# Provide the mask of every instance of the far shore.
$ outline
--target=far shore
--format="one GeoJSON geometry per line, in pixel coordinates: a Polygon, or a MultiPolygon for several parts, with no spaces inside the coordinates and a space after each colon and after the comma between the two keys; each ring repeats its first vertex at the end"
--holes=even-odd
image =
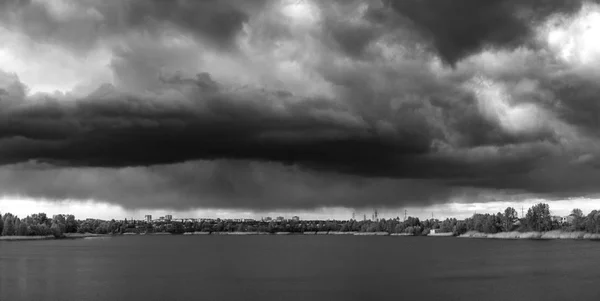
{"type": "Polygon", "coordinates": [[[64,237],[57,238],[53,235],[41,236],[0,236],[0,241],[30,241],[43,240],[66,239],[77,239],[84,238],[105,237],[109,237],[113,235],[109,234],[105,234],[83,233],[67,233],[62,236],[64,237]]]}
{"type": "MultiPolygon", "coordinates": [[[[545,232],[504,232],[491,234],[471,231],[455,237],[460,238],[489,239],[510,239],[515,240],[519,239],[542,240],[567,239],[574,240],[600,240],[600,234],[589,233],[585,232],[569,232],[556,230],[545,232]]],[[[195,235],[230,236],[267,235],[338,235],[369,236],[414,236],[413,234],[405,233],[371,232],[356,232],[326,231],[313,231],[309,232],[276,232],[272,233],[268,232],[186,232],[181,234],[186,236],[195,235]]],[[[167,232],[160,232],[156,233],[134,233],[112,234],[74,233],[68,233],[58,239],[51,235],[47,236],[0,236],[0,241],[27,241],[42,240],[65,239],[102,238],[117,236],[140,236],[151,235],[149,236],[175,235],[167,232]]],[[[452,233],[433,233],[422,237],[453,237],[452,233]]]]}
{"type": "Polygon", "coordinates": [[[48,236],[0,236],[0,241],[19,241],[38,240],[45,240],[56,239],[54,236],[50,235],[48,236]]]}
{"type": "Polygon", "coordinates": [[[504,232],[491,234],[489,233],[483,233],[474,231],[470,231],[457,237],[460,238],[474,238],[497,239],[531,239],[550,240],[559,239],[582,240],[600,240],[600,234],[594,233],[580,232],[582,231],[569,232],[557,230],[545,232],[504,232]]]}

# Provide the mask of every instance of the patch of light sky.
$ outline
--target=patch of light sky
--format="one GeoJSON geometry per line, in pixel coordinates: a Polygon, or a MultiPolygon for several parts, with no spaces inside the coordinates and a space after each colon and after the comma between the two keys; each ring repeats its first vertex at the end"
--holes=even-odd
{"type": "Polygon", "coordinates": [[[556,57],[569,64],[575,67],[582,67],[600,59],[600,29],[600,6],[596,4],[586,4],[578,14],[571,18],[564,18],[558,17],[550,19],[547,24],[541,31],[541,36],[545,38],[551,50],[555,53],[556,57]]]}
{"type": "MultiPolygon", "coordinates": [[[[369,220],[373,213],[373,209],[357,209],[337,207],[327,207],[312,209],[296,210],[251,211],[245,210],[223,209],[200,209],[180,210],[158,209],[142,209],[130,210],[117,205],[95,201],[67,200],[59,201],[5,196],[0,199],[0,212],[5,213],[9,212],[21,217],[36,213],[43,212],[51,216],[57,214],[73,214],[79,219],[94,218],[107,220],[130,218],[142,220],[145,215],[151,215],[155,218],[169,214],[176,218],[243,218],[260,219],[267,216],[272,217],[282,216],[288,218],[298,216],[304,220],[316,219],[323,220],[331,219],[344,220],[349,220],[354,212],[356,220],[362,220],[364,215],[369,220]]],[[[493,214],[504,211],[507,207],[515,207],[520,217],[522,210],[526,213],[528,208],[540,202],[549,203],[552,215],[566,216],[575,208],[579,208],[586,214],[598,208],[598,199],[577,198],[573,199],[553,201],[547,201],[540,199],[530,199],[519,202],[506,202],[502,201],[482,203],[453,203],[439,204],[425,207],[385,208],[377,209],[379,218],[403,218],[406,209],[407,215],[424,219],[434,218],[442,220],[448,218],[464,219],[471,216],[475,213],[488,213],[493,214]]]]}
{"type": "Polygon", "coordinates": [[[112,57],[111,53],[107,49],[99,48],[84,55],[77,55],[72,53],[60,46],[46,43],[39,43],[22,34],[9,31],[0,26],[0,38],[3,42],[0,46],[0,65],[3,71],[17,74],[21,82],[28,86],[30,95],[40,92],[52,93],[56,91],[67,92],[78,86],[89,85],[93,82],[112,82],[112,73],[108,66],[112,57]]]}

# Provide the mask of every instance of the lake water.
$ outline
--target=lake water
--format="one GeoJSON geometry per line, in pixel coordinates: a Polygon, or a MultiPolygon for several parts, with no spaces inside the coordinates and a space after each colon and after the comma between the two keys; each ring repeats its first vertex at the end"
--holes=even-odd
{"type": "Polygon", "coordinates": [[[600,241],[544,241],[403,237],[307,236],[130,236],[100,239],[57,240],[16,242],[0,242],[0,301],[31,300],[318,300],[595,300],[600,300],[600,241]]]}

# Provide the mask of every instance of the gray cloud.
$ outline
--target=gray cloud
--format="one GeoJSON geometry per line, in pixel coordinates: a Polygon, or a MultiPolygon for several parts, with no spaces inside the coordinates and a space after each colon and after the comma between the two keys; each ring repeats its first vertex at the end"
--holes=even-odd
{"type": "Polygon", "coordinates": [[[187,209],[194,208],[225,208],[258,210],[283,209],[301,209],[331,206],[366,208],[373,206],[394,206],[416,204],[420,205],[437,203],[453,196],[460,196],[462,201],[492,200],[483,198],[475,190],[448,187],[437,181],[428,181],[393,179],[372,179],[326,172],[316,172],[295,166],[286,166],[276,163],[266,163],[243,161],[218,160],[214,161],[198,161],[148,167],[106,168],[62,168],[36,163],[11,165],[0,169],[0,181],[2,190],[8,193],[60,200],[67,198],[104,200],[123,206],[128,209],[151,208],[187,209]]]}
{"type": "Polygon", "coordinates": [[[187,0],[174,2],[158,0],[110,1],[103,2],[93,1],[68,1],[62,5],[48,2],[10,0],[12,1],[2,1],[1,23],[9,28],[23,33],[38,41],[61,44],[77,51],[87,51],[94,48],[100,39],[123,35],[129,32],[141,30],[147,33],[154,34],[169,26],[177,28],[222,50],[231,50],[236,47],[233,41],[242,28],[243,23],[249,21],[250,15],[260,12],[269,1],[264,0],[248,1],[248,2],[204,0],[200,1],[187,0]],[[52,9],[58,5],[59,9],[52,9]],[[73,9],[75,13],[68,11],[73,9]]]}
{"type": "Polygon", "coordinates": [[[513,49],[524,44],[531,42],[534,27],[551,15],[556,13],[569,14],[577,12],[585,1],[558,0],[554,1],[524,0],[500,0],[484,1],[470,0],[448,1],[442,2],[413,0],[411,1],[389,1],[388,5],[393,8],[396,12],[410,20],[421,35],[430,40],[435,50],[446,62],[453,64],[462,58],[488,47],[508,48],[513,49]]]}

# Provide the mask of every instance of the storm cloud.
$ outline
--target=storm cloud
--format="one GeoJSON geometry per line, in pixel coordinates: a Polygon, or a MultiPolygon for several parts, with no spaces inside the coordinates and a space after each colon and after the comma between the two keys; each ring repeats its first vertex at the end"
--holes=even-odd
{"type": "MultiPolygon", "coordinates": [[[[252,209],[424,205],[454,200],[479,201],[528,196],[555,198],[598,194],[594,178],[599,175],[598,103],[596,99],[599,70],[588,63],[600,59],[600,45],[581,44],[600,11],[594,3],[575,1],[458,1],[443,3],[431,1],[334,1],[325,3],[306,1],[253,1],[242,5],[232,1],[142,1],[99,3],[92,1],[62,1],[50,4],[36,1],[2,3],[12,13],[0,23],[20,43],[42,44],[83,62],[93,53],[107,54],[103,65],[112,79],[100,81],[92,74],[80,73],[92,82],[74,83],[71,91],[30,93],[37,83],[22,81],[17,69],[0,72],[0,188],[4,194],[59,199],[95,199],[120,204],[128,208],[237,208],[252,209]],[[97,18],[80,18],[82,12],[97,18]]],[[[42,82],[65,70],[44,68],[46,60],[32,61],[30,66],[43,66],[34,81],[42,82]]]]}

